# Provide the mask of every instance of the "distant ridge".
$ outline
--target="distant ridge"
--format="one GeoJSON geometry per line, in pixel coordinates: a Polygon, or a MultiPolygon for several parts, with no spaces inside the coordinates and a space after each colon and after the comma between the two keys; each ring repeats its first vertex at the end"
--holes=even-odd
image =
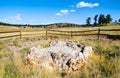
{"type": "Polygon", "coordinates": [[[24,24],[10,24],[8,23],[0,22],[0,25],[8,26],[12,26],[23,27],[75,27],[76,26],[77,27],[82,25],[70,23],[55,23],[43,25],[36,25],[24,24]]]}

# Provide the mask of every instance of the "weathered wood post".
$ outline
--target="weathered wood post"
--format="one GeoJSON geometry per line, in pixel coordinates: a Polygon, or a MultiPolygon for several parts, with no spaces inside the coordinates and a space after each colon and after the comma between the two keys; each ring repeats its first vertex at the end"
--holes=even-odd
{"type": "Polygon", "coordinates": [[[71,39],[73,35],[72,29],[71,32],[71,39]]]}
{"type": "Polygon", "coordinates": [[[22,39],[22,30],[18,31],[20,32],[19,36],[20,34],[20,39],[22,39]]]}
{"type": "Polygon", "coordinates": [[[116,50],[115,52],[115,56],[114,54],[116,60],[116,50]]]}
{"type": "Polygon", "coordinates": [[[99,40],[100,36],[100,29],[98,29],[98,35],[97,39],[99,40]]]}
{"type": "Polygon", "coordinates": [[[46,26],[46,41],[48,38],[48,31],[46,26]]]}

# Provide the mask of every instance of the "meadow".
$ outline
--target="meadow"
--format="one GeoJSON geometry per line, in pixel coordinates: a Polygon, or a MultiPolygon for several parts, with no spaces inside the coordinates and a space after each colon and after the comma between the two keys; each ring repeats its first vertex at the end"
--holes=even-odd
{"type": "MultiPolygon", "coordinates": [[[[19,37],[1,38],[0,41],[0,78],[120,78],[120,42],[119,38],[118,40],[109,39],[103,36],[100,37],[100,40],[95,39],[98,37],[94,36],[75,36],[71,37],[67,36],[56,36],[50,35],[48,36],[48,40],[45,40],[45,34],[41,34],[37,32],[34,33],[37,35],[31,35],[23,36],[21,40],[19,37]],[[50,42],[54,40],[62,40],[75,41],[81,44],[92,46],[93,48],[94,53],[92,57],[89,58],[89,63],[82,68],[81,70],[73,72],[69,74],[62,72],[57,71],[59,70],[49,71],[45,69],[39,69],[41,68],[34,66],[35,67],[30,67],[32,66],[26,64],[26,56],[29,52],[29,49],[34,46],[37,46],[48,47],[50,42]]],[[[87,30],[98,29],[98,28],[103,29],[120,29],[120,28],[119,24],[118,26],[110,26],[92,27],[78,27],[72,28],[74,27],[64,28],[56,28],[56,30],[73,31],[83,30],[87,30]]],[[[38,31],[45,32],[45,31],[40,31],[45,28],[37,28],[25,27],[27,28],[21,27],[22,28],[16,27],[9,27],[10,32],[11,31],[16,30],[31,31],[38,31]]],[[[107,32],[102,32],[104,33],[111,34],[120,35],[120,31],[105,31],[107,32]]],[[[0,31],[7,31],[7,30],[5,26],[0,26],[0,31]]],[[[6,34],[2,33],[2,35],[0,32],[0,36],[1,36],[12,35],[7,33],[6,34]]],[[[11,34],[15,34],[17,33],[13,33],[11,34]]]]}

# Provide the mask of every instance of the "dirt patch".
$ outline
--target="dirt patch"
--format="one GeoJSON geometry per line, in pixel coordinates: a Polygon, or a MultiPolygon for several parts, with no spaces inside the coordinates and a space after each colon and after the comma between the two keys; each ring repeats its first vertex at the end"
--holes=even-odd
{"type": "Polygon", "coordinates": [[[47,40],[35,40],[29,41],[31,40],[27,41],[21,41],[23,40],[17,41],[9,42],[5,45],[9,47],[7,48],[10,49],[10,50],[16,52],[14,51],[18,51],[24,48],[35,46],[40,46],[38,45],[49,43],[51,41],[53,41],[49,39],[47,40]]]}

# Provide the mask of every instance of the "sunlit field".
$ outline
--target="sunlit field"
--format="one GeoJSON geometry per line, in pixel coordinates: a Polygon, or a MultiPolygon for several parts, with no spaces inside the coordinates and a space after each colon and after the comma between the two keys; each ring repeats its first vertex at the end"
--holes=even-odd
{"type": "Polygon", "coordinates": [[[0,58],[0,78],[120,78],[120,0],[0,0],[0,58]]]}
{"type": "MultiPolygon", "coordinates": [[[[37,36],[33,35],[23,36],[21,40],[19,37],[1,38],[0,41],[0,78],[119,78],[120,76],[120,44],[119,46],[120,40],[118,39],[119,40],[115,40],[109,39],[105,37],[101,37],[100,40],[96,40],[97,36],[79,36],[75,37],[63,36],[56,36],[50,35],[48,36],[48,40],[45,39],[45,34],[42,34],[35,32],[39,35],[37,36]],[[88,45],[93,47],[94,52],[93,56],[89,58],[89,63],[82,68],[81,70],[70,73],[61,72],[57,70],[49,71],[45,69],[40,69],[40,68],[35,66],[31,67],[31,66],[26,64],[26,56],[29,52],[29,49],[34,46],[37,46],[48,47],[50,42],[54,40],[61,40],[76,41],[81,44],[88,45]]],[[[99,29],[119,29],[120,27],[120,26],[103,26],[101,27],[82,27],[66,28],[54,28],[57,30],[71,31],[76,31],[81,30],[79,31],[85,30],[89,30],[101,28],[99,29]]],[[[20,30],[21,29],[25,31],[40,30],[45,30],[45,28],[34,28],[28,27],[24,28],[14,27],[9,27],[10,31],[16,30],[20,30]]],[[[103,32],[106,33],[111,34],[115,34],[120,35],[120,31],[115,32],[110,31],[112,32],[103,32]]],[[[2,26],[0,26],[0,31],[6,31],[6,27],[2,26]]],[[[5,36],[7,34],[2,34],[2,36],[5,36]]],[[[44,31],[43,31],[41,32],[46,32],[44,31]]]]}

